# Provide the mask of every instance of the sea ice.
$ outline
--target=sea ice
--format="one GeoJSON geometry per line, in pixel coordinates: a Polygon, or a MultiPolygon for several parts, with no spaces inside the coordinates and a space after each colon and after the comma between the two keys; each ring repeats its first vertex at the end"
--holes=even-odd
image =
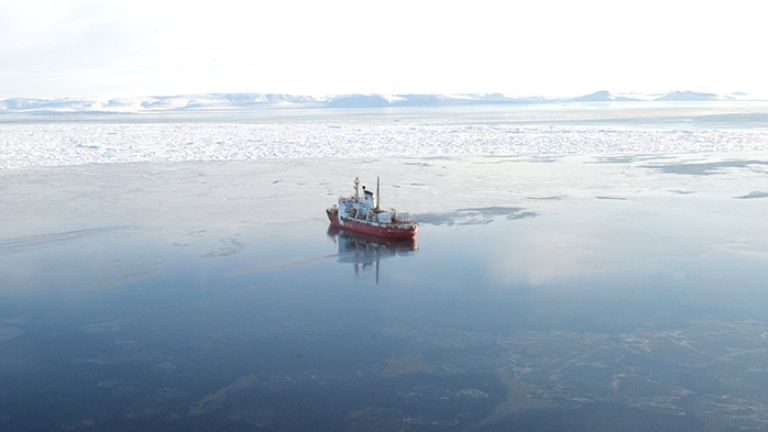
{"type": "Polygon", "coordinates": [[[150,162],[162,162],[304,158],[363,158],[486,155],[658,154],[747,152],[764,150],[768,141],[768,131],[759,130],[673,129],[654,129],[590,126],[554,126],[484,123],[453,124],[446,122],[357,122],[331,123],[312,121],[300,122],[251,123],[201,122],[144,122],[120,123],[92,122],[9,123],[0,125],[0,169],[40,166],[150,162]]]}

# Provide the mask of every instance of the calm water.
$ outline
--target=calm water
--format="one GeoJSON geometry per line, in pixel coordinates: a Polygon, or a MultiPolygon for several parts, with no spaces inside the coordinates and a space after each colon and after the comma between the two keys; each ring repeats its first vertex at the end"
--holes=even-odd
{"type": "Polygon", "coordinates": [[[765,158],[641,158],[614,160],[501,158],[243,162],[98,166],[7,171],[0,176],[3,226],[0,247],[0,430],[507,430],[760,430],[768,428],[768,239],[764,236],[768,206],[765,158]],[[411,210],[422,226],[417,243],[388,243],[329,230],[322,211],[340,194],[350,192],[350,172],[379,173],[385,178],[384,202],[411,210]]]}

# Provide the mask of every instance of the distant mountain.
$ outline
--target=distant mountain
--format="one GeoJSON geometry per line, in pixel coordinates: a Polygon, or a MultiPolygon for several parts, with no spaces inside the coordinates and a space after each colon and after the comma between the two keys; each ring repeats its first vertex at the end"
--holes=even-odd
{"type": "Polygon", "coordinates": [[[325,105],[327,108],[366,108],[385,107],[391,105],[390,101],[380,95],[345,95],[341,96],[338,96],[329,100],[325,105]]]}
{"type": "Polygon", "coordinates": [[[569,101],[588,102],[594,101],[599,102],[627,101],[636,101],[640,99],[638,99],[622,96],[617,96],[613,94],[606,90],[602,90],[590,94],[572,98],[569,101]]]}
{"type": "Polygon", "coordinates": [[[3,110],[19,112],[19,111],[48,110],[67,109],[80,111],[98,108],[98,102],[78,99],[53,99],[49,100],[25,98],[17,98],[13,99],[7,99],[0,102],[0,106],[3,110]]]}
{"type": "Polygon", "coordinates": [[[367,95],[345,95],[332,97],[323,105],[328,108],[365,108],[388,107],[423,107],[469,105],[478,105],[533,102],[533,99],[513,99],[497,93],[491,94],[465,94],[451,95],[429,94],[367,95]]]}
{"type": "Polygon", "coordinates": [[[0,101],[0,112],[28,113],[32,112],[61,113],[96,112],[142,112],[165,111],[218,110],[239,110],[269,108],[300,107],[320,107],[326,104],[326,100],[309,96],[299,96],[280,94],[243,93],[212,93],[204,94],[157,96],[153,96],[134,98],[116,98],[105,101],[95,101],[63,98],[59,99],[37,99],[19,98],[0,101]]]}
{"type": "Polygon", "coordinates": [[[49,113],[106,112],[143,112],[166,111],[223,110],[239,110],[297,108],[370,108],[393,107],[422,107],[524,103],[539,103],[553,101],[542,98],[510,98],[500,94],[459,94],[455,95],[419,94],[382,95],[378,94],[353,94],[333,96],[325,98],[282,94],[242,93],[211,93],[205,94],[154,96],[134,98],[117,98],[105,101],[94,101],[75,99],[28,99],[22,98],[0,101],[0,112],[14,113],[44,112],[49,113]]]}
{"type": "Polygon", "coordinates": [[[212,93],[208,94],[181,95],[171,96],[155,96],[142,99],[141,107],[146,110],[194,110],[217,109],[244,109],[273,108],[283,106],[299,107],[320,105],[324,101],[308,96],[296,96],[284,94],[240,93],[212,93]]]}
{"type": "Polygon", "coordinates": [[[664,95],[655,99],[657,101],[712,101],[729,100],[729,97],[718,95],[719,94],[701,92],[687,91],[675,91],[664,95]]]}
{"type": "Polygon", "coordinates": [[[108,100],[92,100],[68,98],[48,99],[18,98],[0,100],[0,113],[60,114],[75,113],[133,113],[166,111],[205,111],[248,110],[293,108],[374,108],[397,107],[429,107],[516,104],[586,102],[659,101],[696,101],[745,100],[746,94],[737,92],[724,97],[716,94],[688,91],[677,91],[657,97],[645,95],[634,97],[615,95],[605,89],[591,94],[570,98],[548,98],[540,97],[512,98],[499,93],[481,94],[352,94],[322,97],[269,93],[211,93],[138,97],[134,98],[116,98],[108,100]]]}

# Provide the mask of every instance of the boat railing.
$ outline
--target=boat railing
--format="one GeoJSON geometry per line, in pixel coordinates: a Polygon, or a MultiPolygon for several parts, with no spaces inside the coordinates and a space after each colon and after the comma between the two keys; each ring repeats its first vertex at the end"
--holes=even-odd
{"type": "Polygon", "coordinates": [[[397,212],[395,216],[395,222],[399,222],[406,223],[411,222],[410,213],[406,212],[397,212]]]}

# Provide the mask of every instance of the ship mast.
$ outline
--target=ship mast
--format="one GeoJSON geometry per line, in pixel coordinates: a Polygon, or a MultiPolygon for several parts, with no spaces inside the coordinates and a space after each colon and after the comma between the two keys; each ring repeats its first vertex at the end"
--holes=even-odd
{"type": "Polygon", "coordinates": [[[380,179],[381,178],[377,177],[377,181],[376,200],[376,210],[380,210],[380,179]]]}
{"type": "Polygon", "coordinates": [[[354,189],[355,193],[354,197],[356,201],[359,201],[359,177],[355,177],[354,184],[354,189]]]}

